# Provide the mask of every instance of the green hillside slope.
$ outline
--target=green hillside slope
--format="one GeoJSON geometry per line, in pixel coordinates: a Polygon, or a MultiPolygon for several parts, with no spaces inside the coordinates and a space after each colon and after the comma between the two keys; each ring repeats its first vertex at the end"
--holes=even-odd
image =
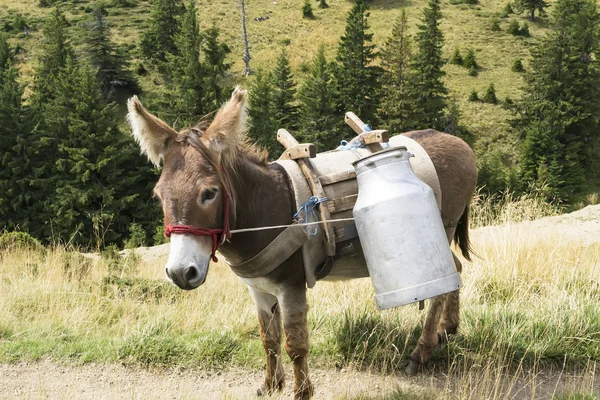
{"type": "MultiPolygon", "coordinates": [[[[477,153],[490,152],[490,146],[497,148],[510,160],[517,154],[517,140],[510,136],[508,122],[511,113],[498,105],[468,102],[468,97],[472,90],[477,90],[481,96],[490,83],[494,83],[499,99],[517,99],[521,97],[522,74],[510,71],[515,58],[523,58],[526,68],[530,45],[545,31],[543,19],[530,24],[531,38],[516,37],[505,32],[510,20],[526,21],[525,14],[501,18],[505,2],[501,0],[482,0],[477,6],[454,5],[447,1],[442,2],[443,19],[442,26],[446,41],[444,50],[447,57],[458,47],[464,55],[469,47],[474,49],[481,69],[477,77],[470,76],[464,67],[446,65],[446,84],[460,106],[463,116],[463,122],[477,137],[477,153]],[[493,18],[500,18],[501,32],[494,32],[490,29],[493,18]]],[[[333,57],[345,24],[345,17],[351,6],[349,1],[331,0],[327,9],[315,8],[315,20],[301,18],[301,2],[294,0],[249,0],[247,4],[248,30],[252,59],[251,68],[271,68],[280,46],[287,46],[297,79],[301,80],[303,64],[309,62],[319,45],[325,44],[328,57],[333,57]],[[259,22],[254,19],[262,16],[270,18],[259,22]]],[[[25,51],[21,55],[21,71],[29,81],[36,60],[41,23],[52,8],[40,8],[37,1],[20,1],[0,0],[0,15],[3,21],[14,21],[16,14],[22,15],[29,26],[28,35],[21,31],[12,31],[12,43],[21,45],[25,51]]],[[[197,2],[204,29],[213,23],[221,29],[222,38],[231,48],[230,60],[233,64],[232,71],[237,75],[243,69],[240,10],[236,0],[223,1],[204,0],[197,2]]],[[[131,7],[108,7],[108,19],[113,25],[113,33],[116,40],[125,45],[134,61],[139,57],[139,36],[149,15],[150,1],[138,1],[131,7]]],[[[406,7],[410,24],[415,31],[421,10],[426,5],[424,0],[406,1],[377,0],[371,3],[370,24],[374,33],[374,41],[378,46],[384,42],[402,7],[406,7]]],[[[78,29],[77,22],[86,17],[92,2],[74,1],[59,4],[71,21],[73,30],[78,29]]],[[[153,89],[155,77],[142,78],[142,87],[153,89]]],[[[238,77],[239,82],[244,86],[244,78],[238,77]]]]}

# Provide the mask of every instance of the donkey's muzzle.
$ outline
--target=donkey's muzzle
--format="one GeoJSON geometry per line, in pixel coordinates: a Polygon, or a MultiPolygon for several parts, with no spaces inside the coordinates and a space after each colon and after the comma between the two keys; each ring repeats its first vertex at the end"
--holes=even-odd
{"type": "Polygon", "coordinates": [[[166,268],[166,273],[169,278],[180,288],[186,290],[192,290],[198,287],[203,284],[206,278],[206,273],[203,273],[198,266],[194,265],[190,265],[183,268],[178,268],[172,269],[166,268]]]}

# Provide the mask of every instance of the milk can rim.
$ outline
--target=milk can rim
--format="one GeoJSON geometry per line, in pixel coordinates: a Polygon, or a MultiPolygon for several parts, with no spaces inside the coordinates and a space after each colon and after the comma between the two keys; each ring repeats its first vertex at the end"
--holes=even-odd
{"type": "Polygon", "coordinates": [[[407,147],[405,146],[395,146],[368,155],[353,162],[352,161],[352,166],[356,168],[357,164],[369,159],[370,158],[381,155],[388,152],[399,151],[397,150],[404,151],[408,151],[407,147]]]}

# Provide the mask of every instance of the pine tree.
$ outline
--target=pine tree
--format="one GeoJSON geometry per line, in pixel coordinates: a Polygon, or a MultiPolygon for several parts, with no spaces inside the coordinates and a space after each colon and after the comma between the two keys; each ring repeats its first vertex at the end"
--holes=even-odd
{"type": "Polygon", "coordinates": [[[40,64],[36,71],[36,75],[34,85],[34,102],[38,102],[43,103],[50,94],[53,79],[65,65],[68,58],[75,57],[67,34],[67,21],[63,14],[56,8],[45,23],[43,30],[43,36],[41,48],[40,64]]]}
{"type": "Polygon", "coordinates": [[[311,1],[309,0],[305,0],[303,5],[302,10],[303,18],[310,19],[314,19],[313,9],[312,8],[311,1]]]}
{"type": "Polygon", "coordinates": [[[94,9],[91,18],[84,23],[83,36],[89,64],[98,71],[97,77],[104,98],[108,100],[113,100],[118,92],[127,89],[127,94],[131,93],[135,91],[136,85],[135,79],[127,69],[127,64],[124,56],[122,52],[115,44],[111,42],[110,33],[110,27],[104,17],[105,10],[100,3],[94,9]]]}
{"type": "Polygon", "coordinates": [[[476,56],[474,51],[472,48],[468,49],[467,54],[464,58],[463,62],[463,66],[469,69],[472,68],[478,69],[480,67],[479,66],[476,60],[476,56]]]}
{"type": "Polygon", "coordinates": [[[544,0],[518,0],[515,4],[518,12],[526,11],[530,13],[530,19],[532,22],[535,21],[535,12],[538,11],[539,16],[545,13],[544,8],[548,7],[548,3],[544,0]]]}
{"type": "Polygon", "coordinates": [[[297,126],[298,114],[297,108],[294,104],[294,99],[296,92],[296,85],[294,82],[288,55],[286,50],[283,47],[277,59],[275,67],[271,74],[272,84],[272,117],[277,128],[284,128],[290,130],[295,130],[297,126]]]}
{"type": "Polygon", "coordinates": [[[459,48],[456,48],[450,60],[450,64],[462,66],[464,62],[462,55],[461,56],[459,48]]]}
{"type": "Polygon", "coordinates": [[[482,99],[483,101],[487,103],[496,104],[498,100],[497,99],[495,89],[493,83],[491,83],[486,90],[486,91],[482,99]]]}
{"type": "Polygon", "coordinates": [[[525,71],[524,67],[520,58],[518,58],[514,60],[512,66],[511,65],[511,70],[514,72],[523,72],[525,71]]]}
{"type": "Polygon", "coordinates": [[[442,57],[443,35],[439,28],[441,13],[439,0],[429,0],[428,5],[424,10],[416,39],[418,51],[415,56],[414,65],[418,77],[417,86],[417,96],[415,104],[420,116],[419,121],[420,127],[425,128],[443,129],[442,119],[446,105],[446,96],[448,92],[442,79],[445,74],[442,68],[445,62],[442,57]]]}
{"type": "Polygon", "coordinates": [[[215,25],[207,30],[204,36],[204,46],[206,78],[207,82],[205,89],[206,94],[208,111],[216,110],[226,98],[228,90],[223,88],[223,84],[224,78],[231,65],[225,62],[226,56],[232,51],[226,44],[219,41],[219,30],[215,25]]]}
{"type": "Polygon", "coordinates": [[[412,57],[412,49],[411,38],[407,31],[407,19],[405,9],[393,26],[392,34],[385,43],[381,56],[384,72],[382,78],[381,101],[378,113],[383,126],[393,133],[399,133],[416,128],[417,124],[414,105],[416,97],[415,88],[416,77],[411,69],[410,61],[412,57]]]}
{"type": "Polygon", "coordinates": [[[328,8],[329,6],[326,1],[327,0],[319,0],[318,7],[322,9],[328,8]]]}
{"type": "Polygon", "coordinates": [[[167,54],[177,54],[177,48],[175,42],[175,37],[179,31],[179,21],[185,10],[183,6],[182,0],[153,0],[149,24],[146,31],[143,32],[141,38],[141,48],[143,56],[154,61],[163,62],[167,60],[167,54]]]}
{"type": "Polygon", "coordinates": [[[25,106],[22,104],[23,88],[18,81],[19,75],[18,71],[12,64],[12,50],[9,46],[5,36],[0,33],[0,125],[3,129],[0,129],[0,229],[17,227],[21,229],[25,228],[23,223],[30,190],[27,182],[28,176],[29,161],[28,146],[26,137],[27,131],[25,106]]]}
{"type": "Polygon", "coordinates": [[[45,107],[45,123],[47,127],[47,135],[58,143],[55,164],[55,174],[52,178],[52,190],[48,191],[46,205],[48,212],[52,217],[52,234],[55,239],[87,247],[94,244],[94,222],[100,223],[107,232],[103,237],[106,242],[122,240],[121,236],[127,233],[128,221],[123,221],[122,212],[138,197],[138,193],[131,193],[130,176],[125,170],[134,166],[129,162],[124,162],[128,156],[128,140],[118,129],[115,105],[106,105],[95,77],[95,71],[88,66],[80,67],[69,59],[67,64],[57,76],[54,97],[45,107]]]}
{"type": "Polygon", "coordinates": [[[600,65],[593,55],[597,54],[599,34],[595,27],[599,19],[596,3],[591,0],[558,0],[553,11],[553,31],[532,51],[533,57],[527,79],[526,95],[519,107],[520,118],[516,122],[517,127],[525,138],[521,168],[523,179],[550,196],[566,200],[580,189],[587,173],[590,179],[596,178],[600,173],[595,155],[600,148],[599,128],[597,117],[600,113],[600,65]]]}
{"type": "Polygon", "coordinates": [[[273,117],[273,113],[272,109],[273,103],[272,99],[273,95],[272,79],[270,75],[259,69],[256,73],[255,79],[249,91],[249,107],[248,111],[249,125],[248,134],[254,141],[267,150],[272,158],[278,155],[282,149],[276,139],[276,133],[279,127],[273,117]]]}
{"type": "Polygon", "coordinates": [[[375,58],[375,46],[371,43],[373,34],[368,32],[369,27],[367,21],[369,15],[366,0],[357,0],[348,15],[346,27],[338,48],[336,59],[337,63],[334,73],[338,95],[337,106],[339,119],[341,122],[346,111],[352,111],[367,123],[373,123],[376,109],[379,89],[378,80],[380,73],[380,69],[372,64],[375,58]]]}
{"type": "Polygon", "coordinates": [[[325,48],[321,44],[312,63],[308,74],[301,86],[298,95],[300,103],[299,112],[300,128],[302,135],[302,141],[316,144],[318,151],[326,151],[338,145],[340,140],[336,134],[335,108],[334,101],[335,95],[333,92],[331,68],[326,59],[325,54],[325,48]]]}
{"type": "Polygon", "coordinates": [[[180,30],[175,37],[176,52],[167,55],[169,69],[174,90],[172,94],[171,108],[175,115],[173,119],[177,119],[184,125],[193,124],[207,112],[207,95],[204,89],[206,76],[206,72],[201,60],[202,38],[197,18],[197,9],[194,0],[191,0],[186,9],[180,30]]]}

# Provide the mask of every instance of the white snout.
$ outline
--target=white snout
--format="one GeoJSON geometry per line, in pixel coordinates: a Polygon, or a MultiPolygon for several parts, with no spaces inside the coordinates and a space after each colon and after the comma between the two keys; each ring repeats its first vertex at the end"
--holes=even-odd
{"type": "Polygon", "coordinates": [[[204,283],[207,274],[212,252],[212,239],[209,237],[199,237],[189,234],[172,234],[170,240],[170,252],[165,271],[168,280],[175,284],[182,289],[190,290],[195,288],[204,283]]]}

